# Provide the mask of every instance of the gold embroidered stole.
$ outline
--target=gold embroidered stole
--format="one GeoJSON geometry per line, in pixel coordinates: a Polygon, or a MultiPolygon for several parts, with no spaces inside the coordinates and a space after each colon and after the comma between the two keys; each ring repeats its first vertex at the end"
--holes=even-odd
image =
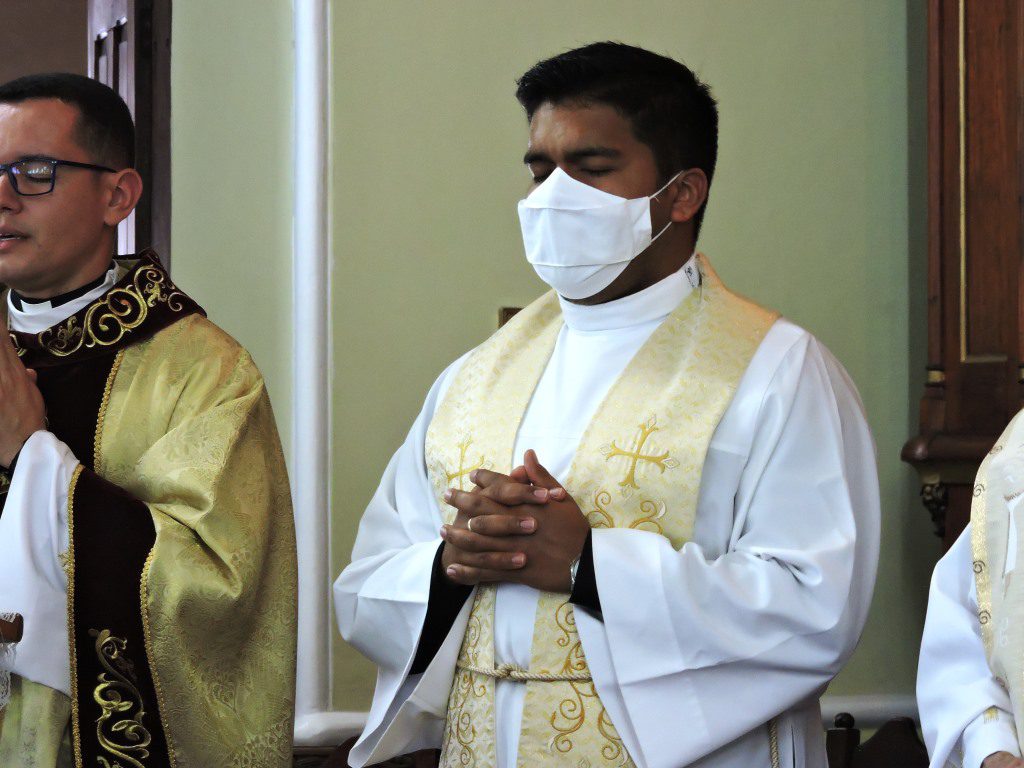
{"type": "MultiPolygon", "coordinates": [[[[666,536],[677,549],[691,537],[703,464],[710,440],[761,340],[777,316],[727,291],[702,255],[698,258],[703,282],[654,332],[607,394],[582,438],[565,484],[593,527],[625,527],[666,536]]],[[[514,465],[513,451],[519,425],[554,347],[562,322],[557,296],[550,292],[520,313],[467,359],[435,414],[426,438],[426,466],[446,522],[451,523],[457,513],[440,499],[447,487],[468,488],[468,473],[479,466],[507,473],[514,465]]],[[[519,744],[518,766],[633,766],[594,686],[566,594],[542,593],[537,609],[529,674],[550,679],[528,681],[519,744]]],[[[494,670],[494,626],[495,586],[483,586],[477,591],[450,696],[441,765],[488,768],[496,766],[494,694],[495,676],[470,669],[494,670]]]]}
{"type": "MultiPolygon", "coordinates": [[[[1019,737],[1024,736],[1024,627],[1024,580],[1015,571],[1024,567],[1024,536],[1017,536],[1016,569],[1006,572],[1010,526],[1024,523],[1021,509],[1016,510],[1017,522],[1011,519],[1010,502],[1024,493],[1024,410],[1010,423],[980,467],[974,488],[971,514],[973,565],[977,590],[979,621],[987,658],[993,674],[1010,695],[1019,737]]],[[[1019,742],[1024,749],[1024,738],[1019,742]]]]}

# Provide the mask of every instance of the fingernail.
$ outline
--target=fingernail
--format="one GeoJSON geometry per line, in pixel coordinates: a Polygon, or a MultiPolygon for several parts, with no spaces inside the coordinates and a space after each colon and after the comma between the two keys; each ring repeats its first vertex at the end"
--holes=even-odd
{"type": "Polygon", "coordinates": [[[440,530],[440,535],[442,539],[445,539],[447,535],[447,526],[442,526],[440,530]]]}
{"type": "Polygon", "coordinates": [[[534,491],[534,496],[540,500],[545,501],[549,498],[549,490],[541,488],[534,491]]]}
{"type": "Polygon", "coordinates": [[[458,572],[457,568],[454,566],[450,566],[446,569],[446,573],[448,576],[453,578],[457,576],[458,572]]]}
{"type": "Polygon", "coordinates": [[[473,523],[474,519],[470,518],[467,522],[467,529],[472,532],[473,528],[473,523]]]}
{"type": "Polygon", "coordinates": [[[512,563],[517,566],[522,566],[525,562],[525,555],[521,554],[515,554],[512,558],[512,563]]]}
{"type": "Polygon", "coordinates": [[[469,478],[471,482],[476,483],[477,475],[477,470],[472,470],[469,475],[469,478]]]}
{"type": "Polygon", "coordinates": [[[567,493],[564,488],[556,488],[551,491],[551,497],[557,500],[565,500],[567,493]]]}
{"type": "Polygon", "coordinates": [[[520,526],[522,530],[529,531],[533,531],[536,526],[535,519],[530,518],[520,520],[520,526]]]}
{"type": "Polygon", "coordinates": [[[448,489],[444,492],[443,497],[446,502],[451,500],[454,494],[453,489],[448,489]]]}

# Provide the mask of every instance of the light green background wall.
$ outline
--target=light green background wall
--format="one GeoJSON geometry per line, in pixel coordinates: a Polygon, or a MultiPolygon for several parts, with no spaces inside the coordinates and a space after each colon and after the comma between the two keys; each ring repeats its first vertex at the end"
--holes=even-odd
{"type": "MultiPolygon", "coordinates": [[[[515,77],[536,60],[575,45],[610,38],[641,45],[682,59],[711,84],[721,108],[721,157],[701,244],[727,282],[815,332],[847,367],[863,395],[878,445],[885,522],[879,585],[865,639],[831,691],[838,694],[911,693],[930,568],[939,551],[898,450],[913,429],[923,360],[916,351],[924,323],[923,304],[908,285],[922,285],[923,148],[908,143],[909,132],[923,141],[923,15],[913,2],[908,35],[907,6],[891,0],[729,0],[570,1],[440,2],[336,0],[332,6],[332,214],[334,262],[334,573],[346,565],[360,515],[390,455],[401,442],[434,378],[447,364],[494,330],[498,306],[528,303],[542,288],[522,258],[514,203],[526,191],[527,175],[521,165],[527,127],[513,96],[515,77]]],[[[365,709],[372,691],[373,669],[338,639],[335,663],[335,707],[365,709]]]]}
{"type": "Polygon", "coordinates": [[[174,280],[196,298],[214,320],[247,347],[264,373],[286,447],[290,437],[291,349],[292,93],[293,73],[292,10],[290,0],[261,0],[258,14],[247,0],[174,0],[172,22],[172,273],[174,280]]]}

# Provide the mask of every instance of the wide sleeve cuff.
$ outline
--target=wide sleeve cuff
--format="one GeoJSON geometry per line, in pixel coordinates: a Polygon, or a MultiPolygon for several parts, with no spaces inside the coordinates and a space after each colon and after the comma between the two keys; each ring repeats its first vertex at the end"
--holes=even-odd
{"type": "Polygon", "coordinates": [[[466,600],[472,592],[472,587],[455,583],[445,576],[442,563],[443,542],[437,549],[433,563],[427,611],[419,642],[409,675],[420,674],[427,668],[448,635],[466,600]]]}
{"type": "Polygon", "coordinates": [[[979,768],[987,757],[998,752],[1007,752],[1017,757],[1021,756],[1013,717],[1009,713],[992,706],[970,723],[965,729],[961,740],[963,751],[963,768],[979,768]]]}
{"type": "Polygon", "coordinates": [[[23,616],[25,624],[23,639],[18,646],[12,671],[28,679],[66,693],[70,691],[66,596],[67,581],[61,557],[68,547],[67,515],[69,490],[78,461],[66,445],[49,432],[37,431],[23,446],[0,517],[0,610],[19,613],[23,616]]]}

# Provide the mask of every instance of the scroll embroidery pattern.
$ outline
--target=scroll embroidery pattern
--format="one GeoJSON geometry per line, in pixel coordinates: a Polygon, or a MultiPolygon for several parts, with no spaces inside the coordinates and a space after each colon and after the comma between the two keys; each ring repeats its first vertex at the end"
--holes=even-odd
{"type": "Polygon", "coordinates": [[[142,696],[135,683],[134,665],[124,654],[127,644],[125,640],[112,635],[110,631],[90,629],[89,635],[96,638],[95,647],[98,659],[104,670],[97,677],[99,684],[94,690],[93,697],[102,710],[97,722],[96,733],[99,746],[113,758],[113,762],[102,756],[97,758],[103,768],[124,768],[121,761],[134,768],[145,768],[144,760],[149,757],[150,733],[143,723],[145,712],[142,696]]]}
{"type": "MultiPolygon", "coordinates": [[[[445,760],[443,764],[463,766],[469,768],[477,765],[477,757],[474,747],[477,735],[472,716],[467,707],[474,698],[480,699],[488,695],[487,685],[478,675],[468,670],[457,670],[456,676],[449,698],[449,713],[442,751],[443,755],[454,758],[454,760],[445,760]]],[[[462,655],[473,664],[477,664],[479,655],[478,645],[481,635],[481,621],[474,613],[467,626],[462,655]]]]}
{"type": "MultiPolygon", "coordinates": [[[[559,706],[551,715],[549,721],[554,733],[548,745],[549,752],[569,753],[574,747],[573,736],[583,728],[586,721],[588,704],[597,703],[599,708],[596,723],[598,731],[604,742],[600,748],[603,758],[617,766],[627,765],[628,758],[621,740],[598,696],[595,685],[592,681],[568,681],[572,693],[560,702],[559,706]]],[[[556,611],[556,621],[562,633],[556,642],[561,647],[569,649],[560,671],[564,674],[589,671],[579,636],[577,632],[572,606],[567,601],[556,611]]]]}
{"type": "Polygon", "coordinates": [[[124,336],[144,323],[151,309],[159,303],[164,304],[173,312],[181,312],[185,307],[181,300],[186,298],[167,278],[161,270],[151,266],[138,269],[135,273],[131,285],[113,289],[101,299],[89,307],[80,324],[78,316],[74,315],[61,325],[42,331],[37,337],[39,344],[53,355],[66,358],[84,347],[111,346],[119,342],[124,336]]]}
{"type": "Polygon", "coordinates": [[[12,344],[18,357],[22,357],[26,354],[26,350],[22,348],[17,338],[14,333],[8,333],[8,334],[12,344]]]}

